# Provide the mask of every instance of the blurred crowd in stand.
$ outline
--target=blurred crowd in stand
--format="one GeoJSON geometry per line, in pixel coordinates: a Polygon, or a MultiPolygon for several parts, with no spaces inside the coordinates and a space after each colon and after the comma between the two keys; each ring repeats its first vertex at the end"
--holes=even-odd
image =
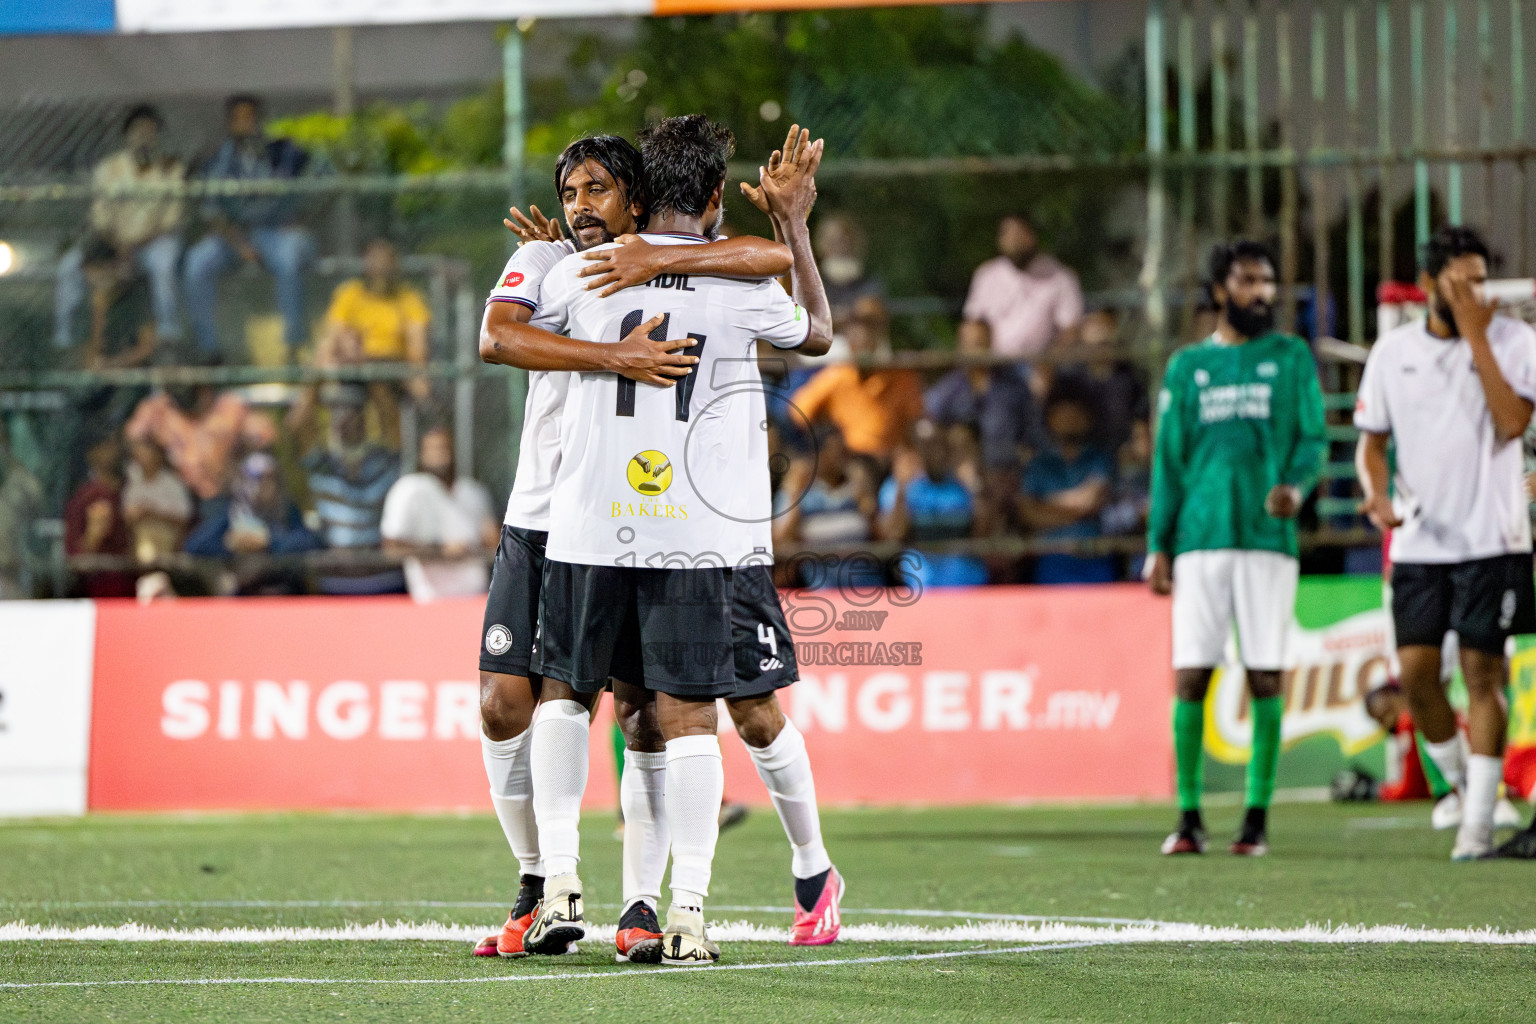
{"type": "MultiPolygon", "coordinates": [[[[326,367],[397,364],[393,380],[289,387],[276,400],[256,389],[97,383],[71,391],[65,411],[63,540],[78,595],[159,597],[174,594],[411,593],[421,598],[484,591],[502,500],[457,469],[453,436],[437,412],[425,366],[433,310],[402,274],[396,244],[379,236],[362,247],[361,275],[338,284],[318,322],[305,315],[318,247],[298,190],[220,192],[217,183],[290,182],[327,171],[294,141],[265,134],[261,99],[242,95],[226,101],[226,137],[202,160],[186,161],[161,148],[162,116],[150,105],[130,109],[122,124],[122,147],[95,166],[88,224],[57,265],[52,340],[64,364],[86,370],[260,362],[249,326],[238,340],[220,316],[220,282],[243,266],[270,278],[281,337],[278,359],[326,367]],[[211,184],[198,202],[188,198],[184,185],[195,178],[211,184]]],[[[834,313],[837,342],[824,360],[766,359],[781,582],[808,585],[963,585],[990,582],[1090,583],[1135,577],[1148,500],[1150,444],[1147,376],[1142,366],[1123,358],[1122,322],[1114,309],[1086,309],[1077,275],[1045,250],[1027,213],[1008,213],[997,223],[997,255],[975,269],[955,331],[956,355],[923,373],[894,361],[887,289],[868,266],[864,234],[851,217],[828,211],[818,217],[815,242],[834,313]],[[1029,551],[987,540],[1039,540],[1029,551]]],[[[0,596],[20,596],[21,535],[32,518],[51,515],[38,477],[16,456],[0,419],[0,596]]]]}
{"type": "Polygon", "coordinates": [[[788,560],[782,583],[807,586],[966,585],[993,582],[1094,583],[1138,576],[1141,556],[1128,552],[1085,553],[1080,542],[1113,537],[1142,537],[1149,495],[1151,450],[1147,379],[1142,367],[1115,356],[1121,325],[1113,310],[1086,310],[1077,275],[1041,249],[1036,229],[1025,214],[1009,213],[998,224],[998,255],[975,269],[956,335],[961,364],[930,381],[912,369],[881,365],[893,353],[883,286],[866,271],[861,232],[849,219],[834,215],[821,220],[816,238],[838,333],[832,353],[816,365],[794,366],[777,382],[770,402],[776,481],[774,537],[783,555],[801,546],[831,553],[788,560]],[[931,550],[937,542],[1022,536],[1044,542],[1029,558],[972,544],[969,551],[931,550]],[[859,552],[873,542],[922,545],[883,559],[859,552]]]}
{"type": "MultiPolygon", "coordinates": [[[[296,192],[220,194],[214,187],[199,205],[187,201],[185,183],[193,177],[216,183],[282,182],[325,172],[301,146],[264,134],[262,100],[242,94],[225,102],[226,136],[205,159],[189,163],[161,149],[162,117],[153,106],[136,106],[122,120],[123,147],[96,164],[87,226],[58,262],[52,339],[64,365],[90,371],[261,361],[221,333],[219,285],[229,273],[247,265],[271,278],[282,338],[278,356],[325,368],[394,362],[407,370],[392,380],[279,388],[275,399],[242,388],[117,386],[107,378],[71,393],[62,415],[68,498],[62,510],[64,552],[72,558],[75,593],[94,597],[191,593],[411,593],[419,598],[483,592],[498,531],[494,503],[483,486],[456,471],[452,432],[434,420],[431,381],[408,370],[426,365],[432,312],[422,293],[402,279],[398,249],[390,239],[376,236],[363,246],[360,276],[337,285],[318,323],[305,314],[317,247],[296,192]],[[402,409],[418,411],[416,473],[402,473],[402,409]],[[220,560],[225,569],[211,575],[197,558],[220,560]]],[[[44,509],[44,487],[15,452],[0,420],[0,597],[19,595],[24,527],[44,509]]]]}

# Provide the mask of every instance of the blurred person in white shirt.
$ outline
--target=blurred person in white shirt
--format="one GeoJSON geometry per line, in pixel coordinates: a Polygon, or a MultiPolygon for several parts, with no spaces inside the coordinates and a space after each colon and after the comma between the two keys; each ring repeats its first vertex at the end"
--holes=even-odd
{"type": "Polygon", "coordinates": [[[164,450],[153,439],[144,438],[131,442],[125,484],[121,497],[122,510],[131,534],[132,550],[140,562],[151,562],[163,555],[180,550],[194,511],[191,493],[178,475],[169,467],[164,450]]]}
{"type": "Polygon", "coordinates": [[[404,569],[409,593],[418,601],[486,593],[489,583],[488,560],[499,539],[500,529],[485,487],[470,477],[456,475],[452,433],[445,427],[433,427],[421,436],[418,464],[421,470],[401,477],[389,490],[384,503],[381,527],[385,552],[405,557],[404,569]]]}

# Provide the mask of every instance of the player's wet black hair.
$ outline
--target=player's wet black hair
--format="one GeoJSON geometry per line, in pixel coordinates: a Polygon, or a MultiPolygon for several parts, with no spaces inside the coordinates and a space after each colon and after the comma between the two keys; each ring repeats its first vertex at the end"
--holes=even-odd
{"type": "Polygon", "coordinates": [[[638,137],[643,158],[651,213],[666,212],[687,216],[700,216],[708,206],[712,194],[725,180],[728,161],[735,152],[734,134],[725,126],[712,122],[702,115],[685,115],[666,118],[643,129],[638,137]]]}
{"type": "Polygon", "coordinates": [[[157,108],[149,103],[140,103],[131,107],[126,114],[122,123],[122,129],[125,134],[135,122],[142,118],[147,118],[151,120],[159,127],[164,127],[164,120],[157,108]]]}
{"type": "Polygon", "coordinates": [[[562,193],[565,181],[573,170],[589,160],[602,167],[624,191],[625,200],[645,204],[645,175],[641,154],[627,139],[614,135],[594,135],[575,140],[559,155],[554,172],[554,179],[557,196],[562,193]]]}
{"type": "Polygon", "coordinates": [[[1424,244],[1422,252],[1422,266],[1431,278],[1437,278],[1451,260],[1466,255],[1477,255],[1483,257],[1486,262],[1491,260],[1488,248],[1481,236],[1473,229],[1462,226],[1446,226],[1436,233],[1424,244]]]}
{"type": "Polygon", "coordinates": [[[1272,268],[1278,265],[1269,247],[1260,242],[1248,239],[1237,239],[1230,242],[1216,245],[1211,251],[1208,262],[1208,286],[1224,285],[1234,265],[1239,262],[1258,261],[1267,262],[1272,268]]]}

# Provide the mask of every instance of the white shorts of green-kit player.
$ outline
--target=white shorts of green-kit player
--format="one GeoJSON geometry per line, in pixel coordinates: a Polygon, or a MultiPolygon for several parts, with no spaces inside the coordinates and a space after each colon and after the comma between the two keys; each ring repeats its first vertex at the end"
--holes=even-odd
{"type": "Polygon", "coordinates": [[[1179,554],[1173,561],[1174,590],[1172,604],[1173,668],[1212,668],[1225,662],[1226,644],[1235,626],[1242,664],[1249,669],[1271,671],[1285,668],[1299,576],[1298,559],[1273,551],[1223,549],[1194,551],[1179,554]]]}

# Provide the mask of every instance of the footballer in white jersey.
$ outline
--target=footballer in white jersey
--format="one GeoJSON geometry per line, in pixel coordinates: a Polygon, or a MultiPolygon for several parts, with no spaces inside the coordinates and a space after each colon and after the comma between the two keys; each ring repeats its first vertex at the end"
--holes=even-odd
{"type": "MultiPolygon", "coordinates": [[[[507,263],[489,297],[482,329],[481,352],[484,361],[529,369],[530,377],[516,480],[509,501],[486,607],[480,656],[483,754],[496,812],[520,865],[522,886],[504,928],[476,945],[476,955],[525,956],[522,940],[542,891],[543,876],[527,778],[528,728],[540,689],[534,653],[550,495],[560,454],[558,427],[568,370],[603,367],[658,383],[686,370],[692,360],[676,354],[677,345],[652,342],[640,330],[628,344],[595,346],[540,331],[537,313],[543,281],[550,269],[571,252],[635,230],[639,206],[628,199],[641,180],[640,156],[628,142],[612,137],[578,140],[562,155],[555,174],[558,189],[573,168],[582,168],[584,207],[570,221],[575,242],[536,240],[522,246],[507,263]]],[[[759,239],[738,239],[685,252],[681,270],[768,276],[786,269],[789,254],[784,246],[759,239]]]]}

